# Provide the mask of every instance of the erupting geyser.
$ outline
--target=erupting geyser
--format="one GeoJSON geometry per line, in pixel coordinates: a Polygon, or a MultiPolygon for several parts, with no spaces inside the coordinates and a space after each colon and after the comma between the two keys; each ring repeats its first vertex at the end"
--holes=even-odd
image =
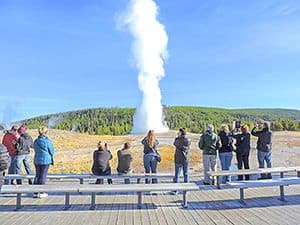
{"type": "Polygon", "coordinates": [[[156,3],[152,0],[131,0],[129,3],[128,8],[122,18],[122,21],[129,29],[134,38],[133,47],[133,54],[137,69],[139,70],[138,79],[139,88],[142,92],[143,95],[141,104],[137,109],[134,116],[134,124],[132,133],[143,133],[150,129],[154,129],[157,132],[165,132],[169,130],[164,120],[163,109],[161,102],[161,93],[159,85],[159,81],[165,74],[163,64],[167,57],[167,49],[168,37],[164,27],[157,19],[158,9],[156,3]]]}

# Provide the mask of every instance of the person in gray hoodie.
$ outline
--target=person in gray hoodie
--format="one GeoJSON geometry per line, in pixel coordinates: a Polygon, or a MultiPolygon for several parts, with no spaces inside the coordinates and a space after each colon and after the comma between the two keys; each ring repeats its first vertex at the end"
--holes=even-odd
{"type": "Polygon", "coordinates": [[[219,136],[218,135],[214,133],[214,126],[210,123],[207,127],[207,131],[203,134],[201,135],[199,143],[199,147],[203,152],[203,161],[204,175],[204,179],[203,184],[205,185],[209,185],[210,183],[210,179],[208,173],[209,170],[215,171],[216,167],[217,152],[222,146],[221,140],[219,136]]]}
{"type": "MultiPolygon", "coordinates": [[[[111,153],[108,149],[107,144],[103,144],[100,140],[98,143],[98,149],[94,151],[93,156],[93,162],[92,171],[94,175],[101,176],[107,176],[111,175],[111,169],[109,161],[113,158],[112,154],[111,153]]],[[[103,179],[97,179],[96,182],[96,184],[102,184],[104,183],[103,179]]],[[[108,179],[108,184],[112,184],[112,179],[108,179]]]]}
{"type": "MultiPolygon", "coordinates": [[[[123,148],[117,152],[118,159],[118,163],[117,170],[120,175],[125,175],[131,173],[131,163],[133,159],[131,149],[130,151],[131,146],[129,142],[126,142],[123,148]]],[[[125,180],[125,184],[129,184],[130,183],[130,179],[126,178],[125,180]]]]}
{"type": "Polygon", "coordinates": [[[190,159],[189,154],[189,150],[191,142],[190,141],[186,136],[186,132],[185,128],[180,128],[179,130],[178,137],[175,138],[174,145],[176,148],[174,157],[175,167],[175,172],[174,183],[178,183],[181,170],[182,168],[183,170],[184,180],[185,184],[189,182],[189,161],[190,159]]]}
{"type": "MultiPolygon", "coordinates": [[[[19,127],[18,132],[20,136],[17,143],[16,144],[16,158],[15,173],[17,174],[21,174],[22,163],[24,165],[26,173],[29,174],[33,174],[30,167],[30,155],[29,157],[30,152],[30,148],[33,148],[33,141],[32,137],[28,134],[25,125],[23,125],[19,127]]],[[[33,184],[34,183],[33,179],[28,179],[29,184],[33,184]]],[[[21,179],[17,179],[17,184],[22,184],[22,180],[21,179]]]]}

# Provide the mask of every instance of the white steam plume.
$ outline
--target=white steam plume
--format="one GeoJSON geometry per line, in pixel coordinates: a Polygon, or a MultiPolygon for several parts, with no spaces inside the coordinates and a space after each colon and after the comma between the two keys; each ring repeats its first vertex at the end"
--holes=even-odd
{"type": "Polygon", "coordinates": [[[55,126],[64,118],[60,115],[56,116],[51,116],[48,121],[47,125],[48,129],[49,127],[50,129],[55,127],[55,126]]]}
{"type": "Polygon", "coordinates": [[[134,38],[133,49],[133,54],[136,66],[139,71],[138,80],[139,88],[142,92],[143,96],[141,105],[137,109],[135,113],[132,133],[143,133],[150,129],[153,129],[157,132],[165,132],[169,130],[164,120],[163,112],[163,108],[161,104],[161,93],[159,85],[159,81],[165,74],[163,64],[167,57],[167,49],[168,37],[164,27],[157,19],[158,12],[158,8],[156,4],[153,0],[130,0],[128,7],[122,18],[122,21],[129,29],[134,38]]]}

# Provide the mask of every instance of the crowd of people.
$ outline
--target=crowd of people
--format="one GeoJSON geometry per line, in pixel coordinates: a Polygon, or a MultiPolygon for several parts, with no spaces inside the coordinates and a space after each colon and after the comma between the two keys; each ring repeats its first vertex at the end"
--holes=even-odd
{"type": "MultiPolygon", "coordinates": [[[[256,125],[250,133],[248,125],[241,125],[240,129],[236,129],[229,131],[228,125],[222,125],[218,134],[214,132],[214,125],[208,125],[206,130],[201,136],[198,144],[203,153],[204,186],[212,183],[208,174],[210,170],[215,171],[217,163],[217,155],[219,157],[222,170],[230,170],[232,164],[233,152],[235,152],[237,161],[238,169],[249,169],[250,140],[252,135],[258,137],[257,146],[257,155],[259,168],[264,168],[265,161],[269,169],[272,166],[271,161],[272,139],[272,133],[268,122],[264,122],[256,125]]],[[[29,184],[45,184],[49,166],[54,164],[53,159],[55,151],[51,140],[46,136],[48,131],[46,127],[42,127],[38,129],[38,138],[33,141],[32,137],[28,133],[25,125],[18,126],[14,125],[3,137],[2,144],[0,148],[1,153],[5,147],[9,157],[8,174],[20,174],[23,165],[27,174],[32,174],[30,167],[30,149],[34,148],[34,156],[35,176],[34,180],[29,179],[29,184]]],[[[174,165],[175,169],[174,182],[178,184],[181,171],[183,171],[184,182],[189,183],[189,177],[190,149],[191,142],[187,136],[186,128],[180,128],[174,142],[175,149],[174,158],[174,165]]],[[[143,145],[143,162],[145,173],[149,173],[156,174],[158,164],[162,159],[158,151],[159,142],[155,134],[155,130],[150,130],[140,143],[143,145]]],[[[112,172],[110,161],[113,157],[106,143],[99,141],[93,155],[92,174],[99,176],[109,176],[112,172]]],[[[117,153],[118,160],[117,171],[119,175],[130,174],[132,170],[133,153],[131,150],[131,144],[127,141],[117,153]]],[[[153,178],[152,180],[146,178],[145,183],[157,183],[157,179],[153,178]]],[[[272,174],[262,174],[261,179],[270,179],[272,174]]],[[[38,193],[33,197],[46,197],[47,193],[38,193]]],[[[230,181],[230,176],[226,176],[222,178],[224,183],[230,181]]],[[[97,179],[96,184],[104,184],[104,179],[97,179]]],[[[125,178],[124,183],[130,183],[130,179],[125,178]]],[[[244,178],[241,174],[237,180],[243,180],[244,178]]],[[[17,179],[17,184],[21,184],[23,180],[17,179]]],[[[245,179],[249,181],[250,177],[246,174],[245,179]]],[[[112,179],[108,179],[108,183],[112,185],[112,179]]],[[[6,184],[9,184],[7,179],[6,184]]]]}
{"type": "MultiPolygon", "coordinates": [[[[28,133],[24,124],[19,127],[17,125],[13,125],[11,129],[4,134],[2,141],[1,149],[5,149],[8,155],[8,174],[20,174],[23,165],[27,174],[33,174],[33,173],[30,167],[30,157],[29,155],[32,148],[34,149],[34,156],[35,176],[34,180],[29,179],[28,184],[45,184],[48,171],[50,165],[53,164],[53,159],[55,151],[53,145],[51,141],[46,135],[48,131],[47,127],[42,127],[38,129],[38,137],[33,141],[32,137],[28,133]]],[[[47,193],[35,193],[33,197],[47,197],[47,193]]],[[[15,181],[11,180],[5,180],[5,184],[11,184],[15,181]]],[[[17,178],[16,183],[18,184],[22,184],[22,180],[17,178]]]]}

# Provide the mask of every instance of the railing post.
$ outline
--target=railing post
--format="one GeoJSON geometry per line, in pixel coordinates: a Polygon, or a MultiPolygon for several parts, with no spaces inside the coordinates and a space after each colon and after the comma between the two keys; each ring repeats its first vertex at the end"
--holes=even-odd
{"type": "Polygon", "coordinates": [[[80,184],[83,184],[84,180],[83,178],[80,178],[80,184]]]}
{"type": "Polygon", "coordinates": [[[91,197],[91,205],[90,210],[94,210],[96,207],[96,193],[92,192],[91,197]]]}
{"type": "Polygon", "coordinates": [[[285,186],[280,186],[280,201],[285,201],[284,187],[285,186]]]}
{"type": "Polygon", "coordinates": [[[66,210],[70,208],[70,194],[71,193],[67,192],[65,194],[65,206],[64,210],[66,210]]]}
{"type": "Polygon", "coordinates": [[[21,193],[17,193],[16,206],[16,210],[19,210],[21,207],[21,196],[22,194],[21,193]]]}
{"type": "Polygon", "coordinates": [[[187,195],[187,191],[183,191],[183,208],[188,208],[187,195]]]}
{"type": "Polygon", "coordinates": [[[244,197],[244,188],[240,188],[240,202],[243,204],[245,204],[244,197]]]}
{"type": "Polygon", "coordinates": [[[142,207],[142,192],[138,192],[137,195],[138,193],[138,208],[141,209],[142,207]]]}

